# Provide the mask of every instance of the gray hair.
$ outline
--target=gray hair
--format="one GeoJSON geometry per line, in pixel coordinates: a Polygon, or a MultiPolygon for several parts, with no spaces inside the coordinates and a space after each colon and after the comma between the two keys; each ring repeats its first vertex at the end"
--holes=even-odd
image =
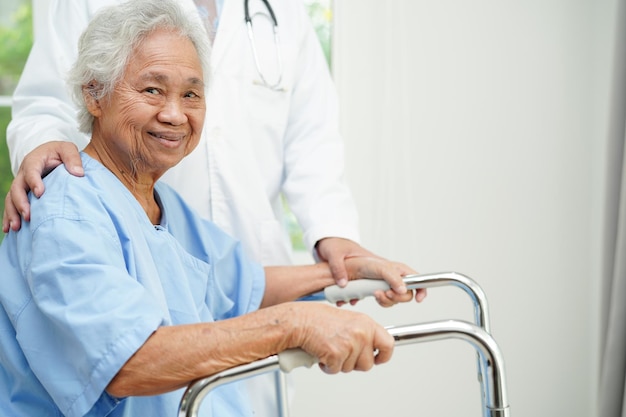
{"type": "Polygon", "coordinates": [[[210,48],[207,33],[197,17],[188,15],[173,0],[131,0],[121,4],[104,8],[97,12],[79,39],[77,59],[69,73],[68,83],[73,99],[79,108],[78,113],[79,128],[82,132],[91,133],[94,119],[87,109],[83,94],[83,87],[92,88],[91,94],[98,99],[107,97],[122,78],[127,64],[134,49],[149,35],[158,29],[171,29],[190,40],[195,47],[201,63],[206,86],[208,85],[210,48]]]}

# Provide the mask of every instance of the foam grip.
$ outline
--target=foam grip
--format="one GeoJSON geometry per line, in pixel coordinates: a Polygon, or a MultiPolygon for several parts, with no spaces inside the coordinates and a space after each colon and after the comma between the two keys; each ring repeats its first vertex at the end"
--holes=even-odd
{"type": "Polygon", "coordinates": [[[278,354],[278,359],[280,370],[284,372],[289,372],[294,369],[298,367],[305,367],[309,368],[318,362],[317,358],[309,354],[303,350],[298,348],[294,348],[292,349],[288,349],[278,354]]]}
{"type": "Polygon", "coordinates": [[[327,300],[332,303],[336,303],[339,301],[349,302],[351,300],[360,300],[368,296],[373,296],[374,292],[378,290],[386,291],[390,288],[389,284],[384,280],[372,279],[358,279],[360,280],[351,281],[343,288],[336,285],[329,286],[324,289],[324,293],[327,300]]]}

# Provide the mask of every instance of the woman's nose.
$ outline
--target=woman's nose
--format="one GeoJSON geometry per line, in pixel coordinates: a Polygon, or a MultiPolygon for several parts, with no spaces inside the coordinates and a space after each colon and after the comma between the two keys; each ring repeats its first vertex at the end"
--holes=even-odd
{"type": "Polygon", "coordinates": [[[169,99],[165,104],[158,115],[159,122],[168,123],[172,125],[179,125],[184,123],[188,120],[182,103],[180,99],[169,99]]]}

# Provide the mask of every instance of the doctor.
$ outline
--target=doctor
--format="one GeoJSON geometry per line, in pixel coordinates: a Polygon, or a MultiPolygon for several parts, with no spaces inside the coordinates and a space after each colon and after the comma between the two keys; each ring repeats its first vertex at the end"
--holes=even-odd
{"type": "MultiPolygon", "coordinates": [[[[353,200],[344,180],[344,149],[338,130],[336,93],[320,46],[302,2],[294,0],[217,0],[215,8],[189,0],[179,0],[185,8],[201,11],[195,15],[211,16],[208,26],[216,29],[211,56],[211,83],[206,103],[208,112],[200,142],[196,150],[164,176],[192,207],[240,241],[250,256],[266,266],[291,263],[291,244],[285,224],[281,194],[285,198],[303,230],[305,244],[317,258],[329,262],[335,280],[342,286],[347,281],[344,259],[357,256],[376,256],[358,244],[358,217],[353,200]],[[273,34],[274,18],[279,32],[279,40],[273,34]],[[251,18],[250,25],[245,23],[246,7],[251,18]]],[[[85,135],[78,141],[75,109],[65,89],[65,74],[76,57],[77,40],[96,10],[119,0],[91,0],[75,1],[51,0],[45,24],[38,29],[36,40],[14,96],[12,120],[7,130],[7,138],[15,180],[7,197],[3,223],[3,231],[20,229],[20,215],[27,219],[31,216],[25,190],[32,189],[38,197],[44,192],[41,176],[63,161],[71,173],[83,175],[78,151],[88,143],[85,135]]],[[[253,382],[258,397],[256,416],[273,417],[278,415],[273,384],[253,382]]],[[[426,293],[420,290],[415,297],[422,300],[426,293]]]]}

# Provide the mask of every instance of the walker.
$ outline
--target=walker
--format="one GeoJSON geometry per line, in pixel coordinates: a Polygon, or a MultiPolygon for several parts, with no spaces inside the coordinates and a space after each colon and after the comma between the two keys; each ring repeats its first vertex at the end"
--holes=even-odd
{"type": "MultiPolygon", "coordinates": [[[[447,320],[386,328],[394,338],[396,346],[455,338],[469,342],[477,351],[478,380],[481,385],[482,413],[483,417],[510,417],[507,396],[503,356],[490,331],[488,307],[484,292],[476,282],[465,275],[454,272],[442,273],[419,274],[404,276],[404,281],[408,289],[432,288],[451,285],[460,288],[468,294],[473,302],[475,315],[474,323],[458,320],[447,320]]],[[[317,360],[300,349],[291,349],[261,360],[231,368],[196,381],[188,387],[181,400],[178,417],[197,417],[201,402],[210,391],[224,384],[274,371],[289,372],[294,368],[303,366],[311,367],[317,360]]],[[[332,303],[360,299],[372,295],[378,289],[386,290],[390,287],[385,281],[364,279],[350,282],[344,289],[334,285],[324,290],[324,298],[332,303]]],[[[284,416],[287,410],[284,392],[279,389],[279,398],[284,416]]]]}

